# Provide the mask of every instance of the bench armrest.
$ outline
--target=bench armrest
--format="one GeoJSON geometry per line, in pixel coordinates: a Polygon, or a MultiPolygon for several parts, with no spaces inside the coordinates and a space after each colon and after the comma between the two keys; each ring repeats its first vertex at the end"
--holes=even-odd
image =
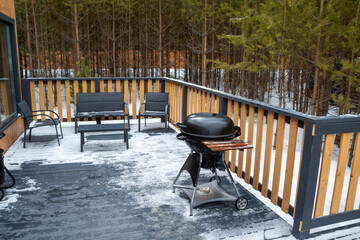
{"type": "Polygon", "coordinates": [[[144,104],[146,103],[141,103],[138,114],[139,116],[141,113],[142,106],[146,105],[144,104]]]}
{"type": "Polygon", "coordinates": [[[126,108],[127,114],[129,117],[129,110],[128,103],[124,103],[126,108]]]}
{"type": "Polygon", "coordinates": [[[169,104],[166,104],[165,109],[165,113],[168,114],[168,112],[169,104]]]}

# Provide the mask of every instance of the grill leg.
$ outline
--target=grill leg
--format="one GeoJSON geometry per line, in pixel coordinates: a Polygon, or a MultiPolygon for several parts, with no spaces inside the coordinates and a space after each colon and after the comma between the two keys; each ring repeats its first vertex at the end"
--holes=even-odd
{"type": "Polygon", "coordinates": [[[195,197],[196,189],[198,182],[198,180],[200,172],[202,162],[203,158],[203,154],[201,152],[200,154],[200,158],[198,171],[196,180],[195,185],[193,188],[193,193],[191,198],[190,207],[190,216],[193,216],[193,204],[195,197]]]}
{"type": "MultiPolygon", "coordinates": [[[[182,172],[182,170],[180,170],[175,179],[173,183],[174,186],[174,183],[175,185],[182,172]]],[[[173,193],[175,193],[175,187],[173,186],[173,193]]]]}
{"type": "Polygon", "coordinates": [[[240,196],[240,194],[237,188],[233,178],[226,163],[225,162],[224,158],[224,154],[223,152],[222,160],[226,170],[231,181],[231,183],[232,183],[235,190],[238,196],[239,198],[240,196]]]}

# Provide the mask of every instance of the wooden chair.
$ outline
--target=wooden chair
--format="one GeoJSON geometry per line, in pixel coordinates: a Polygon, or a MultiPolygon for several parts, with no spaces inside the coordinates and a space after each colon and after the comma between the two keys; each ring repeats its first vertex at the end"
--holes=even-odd
{"type": "Polygon", "coordinates": [[[169,94],[167,93],[163,93],[148,92],[145,96],[145,103],[142,103],[139,110],[138,119],[138,130],[140,133],[141,117],[144,117],[145,121],[145,127],[146,125],[146,118],[151,117],[158,117],[164,120],[165,124],[165,128],[168,128],[168,109],[169,103],[168,105],[169,94]],[[144,111],[142,114],[141,112],[143,105],[144,107],[144,111]]]}
{"type": "Polygon", "coordinates": [[[63,133],[61,125],[61,120],[58,115],[58,114],[51,110],[43,110],[31,111],[30,107],[28,105],[25,101],[23,101],[17,104],[19,108],[21,113],[23,114],[24,124],[24,137],[23,146],[25,149],[26,141],[26,132],[28,129],[30,130],[29,135],[29,140],[31,140],[31,137],[32,129],[45,126],[55,126],[56,134],[59,147],[60,145],[59,136],[57,127],[59,124],[62,138],[63,138],[63,133]],[[54,118],[47,114],[43,113],[44,112],[53,112],[56,117],[54,118]],[[45,120],[41,120],[37,119],[38,116],[45,116],[46,118],[45,120]],[[35,122],[34,118],[35,116],[37,120],[35,122]]]}

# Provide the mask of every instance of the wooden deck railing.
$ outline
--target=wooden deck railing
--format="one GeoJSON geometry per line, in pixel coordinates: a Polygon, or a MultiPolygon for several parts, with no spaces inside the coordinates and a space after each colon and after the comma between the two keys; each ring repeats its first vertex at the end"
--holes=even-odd
{"type": "Polygon", "coordinates": [[[359,206],[354,206],[358,187],[358,181],[360,170],[360,116],[336,117],[316,117],[272,106],[256,101],[240,97],[204,87],[169,78],[82,78],[78,79],[66,78],[59,79],[23,79],[23,88],[24,98],[30,101],[33,109],[42,109],[47,104],[51,110],[56,110],[65,121],[73,121],[72,107],[76,99],[76,93],[80,91],[85,92],[125,92],[125,101],[131,105],[131,118],[135,119],[138,105],[144,102],[144,94],[149,91],[162,92],[168,92],[170,97],[170,122],[174,123],[180,121],[189,114],[200,112],[217,112],[228,116],[240,127],[242,132],[240,139],[254,145],[254,149],[243,152],[239,151],[226,151],[225,156],[232,172],[249,184],[256,190],[260,191],[263,196],[270,199],[273,204],[279,206],[281,210],[294,218],[293,233],[298,238],[308,238],[310,229],[338,222],[360,218],[359,206]],[[345,180],[345,174],[351,133],[356,134],[355,152],[350,176],[345,180]],[[336,174],[329,175],[334,144],[335,134],[341,134],[336,174]],[[330,192],[332,196],[331,206],[324,217],[325,200],[330,192]],[[346,201],[344,209],[340,209],[342,194],[346,194],[346,201]]]}

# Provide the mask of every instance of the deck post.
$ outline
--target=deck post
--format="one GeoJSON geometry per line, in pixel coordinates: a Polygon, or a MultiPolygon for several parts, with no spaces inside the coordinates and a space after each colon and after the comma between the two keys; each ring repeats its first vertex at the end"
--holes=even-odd
{"type": "Polygon", "coordinates": [[[219,103],[220,104],[219,107],[219,114],[227,115],[227,101],[228,103],[227,99],[222,96],[220,96],[219,103]]]}
{"type": "Polygon", "coordinates": [[[99,93],[100,91],[100,82],[99,78],[96,78],[95,81],[95,93],[99,93]]]}
{"type": "Polygon", "coordinates": [[[165,81],[162,77],[160,80],[160,92],[163,92],[164,94],[165,90],[165,81]]]}
{"type": "Polygon", "coordinates": [[[25,100],[28,104],[31,110],[32,103],[31,105],[31,99],[30,84],[30,80],[26,79],[22,79],[21,83],[22,95],[22,100],[25,100]]]}
{"type": "Polygon", "coordinates": [[[187,91],[188,87],[183,85],[182,98],[182,120],[184,120],[187,115],[187,91]]]}
{"type": "Polygon", "coordinates": [[[313,210],[314,206],[320,160],[322,145],[322,135],[313,135],[313,129],[316,125],[307,122],[304,130],[305,132],[304,145],[302,155],[300,175],[299,182],[298,192],[296,202],[296,207],[293,227],[292,234],[297,238],[301,239],[305,239],[309,237],[310,230],[302,230],[307,223],[312,220],[313,210]]]}

